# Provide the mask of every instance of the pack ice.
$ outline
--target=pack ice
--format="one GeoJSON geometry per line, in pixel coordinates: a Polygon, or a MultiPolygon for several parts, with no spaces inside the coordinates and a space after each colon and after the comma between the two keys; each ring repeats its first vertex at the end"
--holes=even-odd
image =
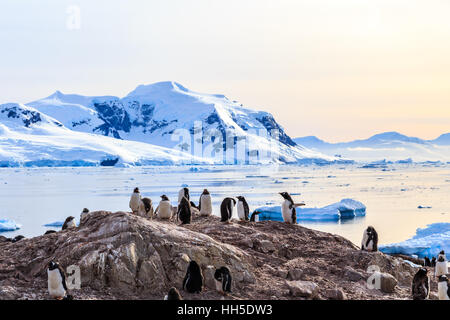
{"type": "Polygon", "coordinates": [[[411,238],[402,242],[384,245],[379,246],[379,250],[384,253],[395,254],[416,255],[422,258],[426,256],[429,257],[437,256],[441,250],[445,250],[447,259],[450,259],[450,223],[433,223],[424,228],[418,228],[415,235],[411,238]]]}
{"type": "MultiPolygon", "coordinates": [[[[366,206],[361,202],[351,199],[342,199],[341,201],[321,208],[307,208],[301,207],[297,208],[297,220],[333,221],[364,216],[366,215],[366,206]]],[[[283,221],[281,210],[281,206],[264,206],[255,209],[262,212],[259,216],[260,221],[268,220],[277,221],[283,221]]]]}

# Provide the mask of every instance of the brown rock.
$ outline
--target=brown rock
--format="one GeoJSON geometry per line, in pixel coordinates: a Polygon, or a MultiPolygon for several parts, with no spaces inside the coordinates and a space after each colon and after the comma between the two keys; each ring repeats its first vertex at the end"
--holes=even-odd
{"type": "Polygon", "coordinates": [[[301,281],[297,280],[299,281],[287,281],[287,284],[291,295],[295,297],[302,297],[310,299],[317,297],[319,289],[318,285],[316,283],[309,281],[301,281]]]}

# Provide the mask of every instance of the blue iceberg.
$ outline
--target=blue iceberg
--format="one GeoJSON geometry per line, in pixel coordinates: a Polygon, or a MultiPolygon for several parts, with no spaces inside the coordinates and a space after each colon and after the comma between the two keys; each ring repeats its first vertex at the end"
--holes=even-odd
{"type": "Polygon", "coordinates": [[[450,223],[435,223],[429,225],[425,228],[418,228],[415,235],[412,238],[399,243],[383,245],[379,246],[379,250],[384,253],[391,254],[417,255],[420,258],[437,256],[441,250],[445,250],[447,259],[450,259],[450,223]]]}
{"type": "Polygon", "coordinates": [[[6,219],[0,219],[0,232],[11,231],[13,231],[17,230],[21,228],[21,225],[16,223],[14,220],[6,219]]]}
{"type": "MultiPolygon", "coordinates": [[[[366,206],[360,202],[352,199],[344,199],[339,202],[320,208],[311,208],[297,207],[297,220],[299,221],[303,220],[318,221],[336,221],[343,219],[366,216],[366,206]]],[[[275,221],[283,221],[281,210],[281,206],[264,206],[256,209],[262,213],[258,216],[260,221],[268,220],[275,221]]]]}

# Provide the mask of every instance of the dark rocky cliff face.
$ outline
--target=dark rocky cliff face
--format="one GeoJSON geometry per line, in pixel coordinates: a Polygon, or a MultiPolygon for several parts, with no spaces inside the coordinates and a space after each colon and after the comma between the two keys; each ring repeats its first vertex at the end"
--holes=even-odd
{"type": "Polygon", "coordinates": [[[72,290],[75,299],[162,299],[172,285],[177,287],[185,299],[220,299],[221,295],[215,290],[213,275],[214,269],[226,265],[233,275],[232,293],[226,299],[410,299],[410,289],[412,278],[416,270],[402,259],[388,256],[378,252],[370,253],[361,251],[344,238],[294,225],[268,221],[255,223],[236,222],[229,224],[220,223],[218,217],[194,217],[193,223],[182,227],[170,222],[144,219],[125,212],[114,213],[101,211],[90,213],[77,228],[10,243],[0,236],[0,299],[48,299],[46,267],[50,260],[58,261],[64,268],[74,264],[81,268],[82,290],[72,290]],[[190,294],[180,289],[190,259],[197,261],[201,268],[205,279],[205,289],[199,294],[190,294]],[[383,290],[367,289],[367,267],[377,265],[385,275],[383,290]]]}

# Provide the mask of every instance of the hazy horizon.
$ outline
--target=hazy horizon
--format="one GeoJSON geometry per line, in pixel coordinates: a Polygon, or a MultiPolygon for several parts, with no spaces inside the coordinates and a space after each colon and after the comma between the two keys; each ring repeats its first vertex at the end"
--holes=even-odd
{"type": "Polygon", "coordinates": [[[25,103],[45,97],[57,90],[85,95],[107,95],[124,96],[138,85],[170,80],[178,82],[194,91],[223,94],[247,107],[272,113],[291,137],[316,136],[328,142],[340,142],[367,138],[377,133],[395,131],[410,136],[431,140],[450,131],[450,43],[445,40],[450,38],[450,2],[439,1],[369,0],[261,1],[176,0],[139,2],[68,0],[57,1],[4,0],[0,5],[0,41],[2,48],[0,55],[0,103],[13,102],[25,103]]]}

